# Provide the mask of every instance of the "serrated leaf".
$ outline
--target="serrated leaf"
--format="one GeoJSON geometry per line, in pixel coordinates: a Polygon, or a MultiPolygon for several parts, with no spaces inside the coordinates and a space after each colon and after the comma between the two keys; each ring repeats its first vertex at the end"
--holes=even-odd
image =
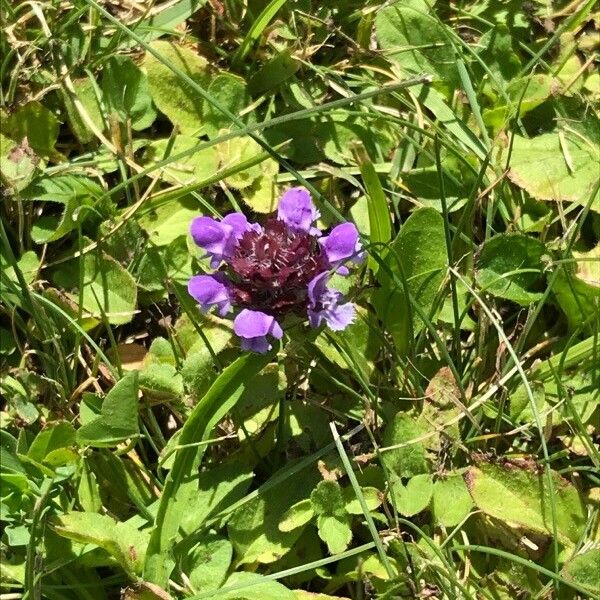
{"type": "Polygon", "coordinates": [[[32,101],[21,106],[4,120],[2,127],[3,132],[19,144],[26,138],[28,144],[35,153],[41,156],[50,156],[54,154],[54,148],[59,134],[59,122],[56,116],[47,108],[37,101],[32,101]]]}
{"type": "Polygon", "coordinates": [[[338,554],[344,552],[350,543],[352,538],[352,531],[347,517],[328,514],[322,514],[317,517],[318,533],[320,538],[327,544],[330,554],[338,554]]]}
{"type": "Polygon", "coordinates": [[[194,589],[197,593],[218,589],[223,584],[232,560],[233,549],[231,543],[226,539],[210,534],[184,553],[182,564],[182,570],[187,576],[194,589]]]}
{"type": "Polygon", "coordinates": [[[596,548],[592,549],[577,555],[566,563],[561,571],[561,575],[566,579],[585,588],[595,595],[600,595],[600,549],[596,548]]]}
{"type": "MultiPolygon", "coordinates": [[[[223,107],[233,114],[238,115],[246,105],[248,101],[248,97],[245,80],[234,74],[223,71],[214,77],[207,90],[211,97],[223,107]]],[[[216,137],[221,129],[230,128],[233,124],[230,119],[214,106],[212,104],[205,101],[203,107],[203,119],[205,127],[205,131],[210,138],[216,137]]]]}
{"type": "Polygon", "coordinates": [[[165,401],[180,398],[183,394],[183,380],[181,376],[173,365],[154,362],[145,365],[139,374],[139,386],[153,401],[165,401]]]}
{"type": "Polygon", "coordinates": [[[53,523],[53,530],[61,536],[85,544],[94,544],[109,552],[128,573],[133,576],[140,573],[148,541],[148,532],[140,531],[131,524],[115,521],[112,517],[95,513],[79,512],[70,512],[57,517],[53,523]]]}
{"type": "MultiPolygon", "coordinates": [[[[150,93],[155,104],[161,112],[165,114],[174,125],[178,126],[183,133],[198,134],[203,126],[202,111],[203,99],[200,94],[183,81],[153,55],[148,52],[143,60],[143,66],[147,74],[150,93]]],[[[152,43],[151,47],[170,63],[185,73],[202,87],[206,87],[208,83],[208,63],[205,58],[196,53],[190,48],[166,41],[157,41],[152,43]]]]}
{"type": "Polygon", "coordinates": [[[345,516],[345,502],[341,487],[337,481],[329,480],[322,480],[312,492],[310,496],[310,500],[314,510],[317,515],[335,515],[341,518],[345,516]]]}

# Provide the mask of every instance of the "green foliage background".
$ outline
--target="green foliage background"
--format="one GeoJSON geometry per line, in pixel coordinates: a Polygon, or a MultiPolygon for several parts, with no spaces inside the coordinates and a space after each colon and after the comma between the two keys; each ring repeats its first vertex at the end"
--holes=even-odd
{"type": "Polygon", "coordinates": [[[424,598],[479,599],[600,597],[600,407],[600,256],[599,12],[591,0],[398,0],[394,1],[224,0],[20,2],[2,1],[0,81],[1,263],[0,346],[1,406],[0,597],[60,600],[162,600],[167,599],[296,600],[424,598]],[[187,233],[192,217],[241,210],[258,221],[273,211],[280,194],[291,185],[306,185],[320,210],[323,228],[346,219],[357,223],[369,260],[349,278],[335,282],[359,306],[356,322],[341,334],[291,327],[283,344],[265,357],[240,353],[227,320],[201,314],[185,290],[188,278],[208,267],[187,233]]]}

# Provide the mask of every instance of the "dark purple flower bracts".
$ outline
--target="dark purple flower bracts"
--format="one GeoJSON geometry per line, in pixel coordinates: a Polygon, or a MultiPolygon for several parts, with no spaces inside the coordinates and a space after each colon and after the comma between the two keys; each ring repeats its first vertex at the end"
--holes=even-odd
{"type": "Polygon", "coordinates": [[[324,323],[334,330],[342,330],[353,321],[355,313],[353,303],[345,302],[340,292],[326,286],[332,271],[346,276],[349,272],[346,263],[359,263],[364,257],[356,227],[351,223],[344,223],[335,227],[327,237],[313,225],[320,215],[305,188],[297,187],[287,191],[279,201],[277,217],[269,219],[264,226],[249,222],[242,213],[230,213],[220,221],[204,216],[194,219],[191,225],[191,234],[196,244],[205,250],[213,268],[219,268],[213,274],[191,277],[187,290],[205,312],[214,306],[220,315],[224,316],[234,308],[241,309],[234,320],[234,331],[241,339],[241,348],[264,354],[272,348],[268,336],[280,339],[284,334],[278,320],[290,313],[307,315],[310,326],[319,327],[324,323]]]}

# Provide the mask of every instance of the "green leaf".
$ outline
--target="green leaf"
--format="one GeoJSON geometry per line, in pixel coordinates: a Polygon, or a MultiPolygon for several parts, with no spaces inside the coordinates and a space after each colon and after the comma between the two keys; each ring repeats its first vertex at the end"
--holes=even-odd
{"type": "Polygon", "coordinates": [[[507,299],[524,306],[528,305],[541,298],[544,281],[544,265],[541,259],[546,251],[545,245],[538,239],[520,234],[497,234],[484,244],[477,262],[476,279],[482,290],[497,297],[507,299]]]}
{"type": "Polygon", "coordinates": [[[274,88],[288,79],[300,69],[300,62],[293,57],[289,48],[285,48],[266,63],[253,75],[248,84],[249,89],[254,96],[274,88]]]}
{"type": "MultiPolygon", "coordinates": [[[[523,188],[533,197],[540,200],[557,201],[571,201],[582,205],[586,204],[594,187],[598,180],[598,165],[600,161],[600,154],[597,144],[578,134],[565,131],[548,133],[529,139],[514,135],[509,174],[508,175],[513,182],[523,188]]],[[[596,198],[592,203],[592,209],[600,213],[600,195],[596,194],[596,198]]]]}
{"type": "Polygon", "coordinates": [[[22,192],[22,196],[25,200],[57,203],[62,204],[60,215],[45,215],[39,218],[32,227],[31,234],[33,241],[40,244],[56,241],[78,227],[78,223],[82,223],[89,215],[92,207],[103,193],[102,188],[94,181],[85,177],[70,175],[58,175],[51,177],[44,177],[35,181],[22,192]]]}
{"type": "Polygon", "coordinates": [[[386,468],[400,476],[407,478],[429,472],[429,468],[426,458],[424,442],[413,442],[428,431],[423,425],[419,423],[410,415],[399,411],[386,428],[384,435],[384,446],[387,447],[402,444],[408,444],[402,447],[382,452],[382,458],[386,468]]]}
{"type": "Polygon", "coordinates": [[[336,515],[340,517],[344,517],[346,513],[345,508],[345,501],[342,493],[342,489],[337,481],[329,480],[322,480],[312,492],[310,496],[310,500],[314,510],[317,515],[336,515]]]}
{"type": "MultiPolygon", "coordinates": [[[[75,95],[89,119],[98,131],[102,132],[105,128],[103,115],[101,106],[98,99],[99,92],[96,82],[88,77],[73,80],[73,86],[75,95]]],[[[97,138],[82,117],[80,112],[74,103],[71,95],[63,91],[62,95],[66,110],[69,126],[80,143],[87,144],[97,138]]]]}
{"type": "MultiPolygon", "coordinates": [[[[243,110],[248,102],[248,97],[245,80],[234,74],[223,71],[216,76],[211,82],[207,91],[213,99],[217,101],[222,107],[237,115],[243,110]]],[[[221,129],[226,129],[232,126],[231,120],[214,106],[206,101],[204,101],[203,109],[203,119],[205,126],[205,131],[209,138],[216,137],[221,129]]]]}
{"type": "Polygon", "coordinates": [[[228,578],[223,587],[226,591],[229,588],[238,588],[234,590],[215,593],[215,600],[295,600],[295,594],[282,584],[276,581],[266,579],[264,576],[257,573],[243,572],[235,572],[228,578]]]}
{"type": "MultiPolygon", "coordinates": [[[[299,500],[306,498],[307,492],[316,482],[318,475],[313,467],[306,467],[290,477],[282,479],[277,483],[237,509],[228,522],[228,537],[233,543],[240,564],[262,563],[267,564],[277,561],[289,551],[302,533],[302,527],[286,532],[280,531],[279,526],[286,511],[299,500]]],[[[273,473],[273,478],[280,478],[282,473],[273,473]]]]}
{"type": "Polygon", "coordinates": [[[380,48],[402,73],[421,74],[425,73],[435,75],[450,89],[459,87],[459,83],[454,50],[442,23],[433,16],[430,6],[425,0],[402,0],[391,3],[376,13],[375,28],[380,48]]]}
{"type": "Polygon", "coordinates": [[[223,371],[202,399],[197,403],[181,430],[179,444],[184,447],[177,453],[172,467],[166,479],[149,545],[144,571],[144,575],[147,580],[162,586],[166,585],[174,563],[172,556],[172,548],[191,497],[197,492],[197,485],[194,477],[206,447],[197,444],[207,438],[214,427],[232,407],[236,402],[244,385],[270,361],[271,355],[260,355],[246,354],[238,359],[223,371]]]}
{"type": "Polygon", "coordinates": [[[183,381],[182,377],[177,371],[173,365],[153,362],[145,365],[139,374],[139,385],[143,392],[149,396],[153,401],[165,401],[180,398],[183,394],[183,381]]]}
{"type": "Polygon", "coordinates": [[[114,446],[123,441],[139,435],[138,420],[138,381],[137,372],[132,372],[121,379],[107,394],[102,404],[100,415],[92,421],[85,424],[77,431],[76,437],[78,444],[100,447],[114,446]]]}
{"type": "MultiPolygon", "coordinates": [[[[384,262],[400,281],[405,281],[408,291],[426,315],[430,313],[446,272],[447,260],[443,218],[435,209],[426,207],[419,209],[412,214],[403,225],[398,235],[391,245],[389,253],[384,262]]],[[[384,269],[380,269],[377,274],[382,286],[374,295],[374,303],[378,315],[392,335],[396,344],[398,352],[402,354],[407,351],[411,335],[410,318],[412,313],[412,335],[418,333],[424,325],[423,321],[412,311],[404,290],[393,282],[384,269]]]]}
{"type": "Polygon", "coordinates": [[[126,571],[132,576],[140,574],[148,541],[148,533],[140,530],[128,523],[115,521],[112,517],[95,513],[79,512],[68,512],[57,517],[53,523],[53,530],[61,536],[85,544],[94,544],[109,552],[126,571]]]}
{"type": "Polygon", "coordinates": [[[59,122],[55,115],[38,101],[33,101],[21,106],[4,120],[2,127],[3,132],[18,143],[22,143],[25,137],[30,148],[37,154],[41,156],[50,156],[54,154],[54,148],[59,134],[59,122]]]}
{"type": "Polygon", "coordinates": [[[568,481],[552,471],[553,491],[549,489],[547,477],[543,470],[538,470],[534,467],[522,467],[509,462],[502,466],[482,463],[477,467],[470,467],[465,475],[467,487],[476,506],[486,514],[501,521],[536,532],[551,536],[553,531],[551,502],[556,507],[556,528],[559,541],[568,545],[577,543],[583,533],[587,520],[587,513],[585,505],[577,489],[568,481]]]}
{"type": "Polygon", "coordinates": [[[231,563],[233,551],[231,543],[226,539],[210,534],[184,553],[182,561],[182,570],[188,577],[193,589],[199,593],[218,589],[223,583],[226,577],[231,563]]]}
{"type": "Polygon", "coordinates": [[[434,483],[432,499],[432,509],[436,522],[446,527],[452,527],[459,524],[467,515],[474,506],[461,473],[448,473],[443,479],[439,479],[434,483]]]}
{"type": "Polygon", "coordinates": [[[52,458],[51,454],[58,449],[69,448],[75,444],[75,430],[72,424],[68,422],[61,422],[49,425],[46,429],[42,430],[34,439],[27,453],[28,458],[40,463],[45,462],[51,462],[52,458]]]}
{"type": "MultiPolygon", "coordinates": [[[[88,253],[81,259],[83,271],[83,286],[79,293],[69,293],[68,297],[77,304],[81,300],[85,317],[91,317],[100,320],[105,313],[108,323],[116,325],[124,324],[131,321],[135,312],[137,304],[137,287],[135,281],[129,272],[117,261],[107,254],[93,253],[88,253]]],[[[55,277],[58,284],[64,283],[63,287],[73,287],[77,285],[72,274],[69,276],[58,271],[55,277]]]]}
{"type": "Polygon", "coordinates": [[[591,330],[594,317],[598,312],[600,301],[600,244],[588,253],[573,253],[575,259],[578,259],[576,263],[564,263],[557,267],[559,271],[552,290],[560,307],[565,314],[571,330],[574,330],[584,323],[588,323],[591,330]]]}
{"type": "Polygon", "coordinates": [[[131,122],[131,126],[136,132],[151,126],[157,116],[151,99],[147,77],[130,58],[120,55],[110,56],[105,65],[102,80],[102,86],[104,97],[108,110],[114,112],[122,123],[131,122]]]}
{"type": "Polygon", "coordinates": [[[566,563],[561,571],[562,577],[587,589],[593,594],[600,595],[600,569],[598,568],[600,564],[600,549],[594,548],[577,555],[566,563]]]}
{"type": "Polygon", "coordinates": [[[279,530],[283,532],[287,532],[305,525],[313,518],[315,514],[312,503],[310,499],[305,499],[294,504],[284,514],[279,524],[279,530]]]}
{"type": "MultiPolygon", "coordinates": [[[[161,112],[165,114],[173,124],[177,126],[183,133],[198,134],[203,126],[202,114],[203,98],[193,89],[148,51],[144,59],[143,66],[147,74],[150,93],[155,104],[161,112]]],[[[204,87],[208,85],[207,60],[188,47],[165,41],[156,41],[151,44],[152,48],[171,64],[184,72],[199,85],[204,87]]]]}
{"type": "MultiPolygon", "coordinates": [[[[161,168],[159,172],[166,181],[178,185],[187,185],[204,181],[213,175],[218,169],[218,156],[216,147],[212,146],[198,151],[171,163],[167,166],[161,168]]],[[[163,160],[191,149],[199,144],[198,139],[189,135],[179,134],[174,139],[168,138],[157,139],[147,144],[143,158],[145,164],[150,166],[163,160]]],[[[168,212],[171,202],[166,203],[160,202],[163,209],[168,212]]]]}
{"type": "Polygon", "coordinates": [[[318,531],[319,537],[327,544],[330,554],[338,554],[344,552],[350,543],[352,538],[352,531],[350,526],[348,517],[329,514],[320,514],[317,519],[318,531]]]}
{"type": "MultiPolygon", "coordinates": [[[[362,515],[363,511],[360,503],[354,492],[352,487],[343,488],[343,494],[345,501],[345,509],[347,513],[354,515],[362,515]]],[[[377,488],[371,487],[362,487],[361,491],[367,507],[371,512],[380,506],[382,502],[381,494],[377,488]]]]}
{"type": "Polygon", "coordinates": [[[36,156],[26,140],[19,143],[0,133],[0,181],[4,184],[13,189],[19,191],[26,187],[31,181],[40,162],[40,158],[36,156]]]}
{"type": "Polygon", "coordinates": [[[428,507],[432,497],[433,489],[433,480],[431,475],[427,474],[422,474],[411,477],[406,486],[398,479],[391,484],[390,495],[392,502],[400,514],[407,517],[411,517],[423,511],[428,507]]]}

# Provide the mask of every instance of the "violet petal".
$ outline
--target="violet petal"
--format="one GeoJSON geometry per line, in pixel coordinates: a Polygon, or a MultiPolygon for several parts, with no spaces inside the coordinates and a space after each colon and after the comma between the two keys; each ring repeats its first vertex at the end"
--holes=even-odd
{"type": "Polygon", "coordinates": [[[363,257],[358,231],[356,227],[353,223],[348,222],[335,226],[330,234],[319,241],[326,255],[330,265],[339,267],[343,261],[351,260],[358,263],[363,257]]]}
{"type": "Polygon", "coordinates": [[[248,309],[243,309],[237,316],[234,321],[234,331],[238,336],[242,338],[241,344],[243,349],[264,353],[271,349],[271,345],[268,341],[266,336],[269,335],[275,338],[280,339],[283,335],[283,331],[275,318],[260,311],[256,311],[248,309]]]}
{"type": "Polygon", "coordinates": [[[279,200],[277,218],[287,224],[290,228],[305,231],[315,235],[320,235],[320,232],[312,226],[320,214],[314,205],[308,191],[302,187],[290,188],[279,200]]]}
{"type": "Polygon", "coordinates": [[[337,290],[326,287],[328,272],[317,275],[309,284],[308,289],[309,302],[308,311],[309,325],[315,329],[325,322],[329,328],[335,331],[339,331],[344,329],[353,322],[355,315],[355,310],[354,305],[350,302],[343,302],[343,295],[337,290]]]}
{"type": "Polygon", "coordinates": [[[223,316],[231,309],[231,303],[228,288],[221,273],[212,275],[200,275],[192,277],[188,283],[188,292],[199,304],[202,310],[206,312],[213,306],[216,306],[220,315],[223,316]]]}

